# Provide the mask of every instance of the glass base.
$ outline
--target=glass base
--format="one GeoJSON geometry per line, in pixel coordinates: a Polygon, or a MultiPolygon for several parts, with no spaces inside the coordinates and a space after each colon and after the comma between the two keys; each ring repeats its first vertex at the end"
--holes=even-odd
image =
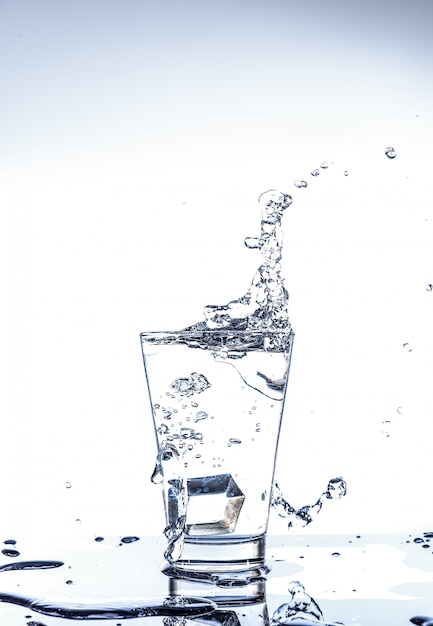
{"type": "Polygon", "coordinates": [[[187,581],[213,584],[220,588],[230,588],[264,584],[266,577],[270,570],[265,564],[265,534],[254,537],[218,538],[186,537],[181,559],[172,564],[165,565],[162,570],[164,574],[177,581],[187,581]]]}

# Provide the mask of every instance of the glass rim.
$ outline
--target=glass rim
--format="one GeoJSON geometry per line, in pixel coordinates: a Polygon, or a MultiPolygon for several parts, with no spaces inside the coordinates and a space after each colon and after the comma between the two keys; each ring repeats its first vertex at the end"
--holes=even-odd
{"type": "Polygon", "coordinates": [[[146,331],[140,332],[140,339],[163,337],[194,337],[212,334],[218,336],[232,337],[241,336],[282,336],[280,335],[294,336],[294,331],[290,328],[272,329],[229,329],[223,328],[188,329],[177,331],[146,331]]]}

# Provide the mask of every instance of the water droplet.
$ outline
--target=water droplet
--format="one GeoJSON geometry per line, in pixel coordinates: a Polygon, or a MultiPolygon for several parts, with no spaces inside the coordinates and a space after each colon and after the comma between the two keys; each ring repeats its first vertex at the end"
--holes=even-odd
{"type": "Polygon", "coordinates": [[[298,188],[306,188],[308,185],[306,181],[304,180],[295,180],[294,185],[298,188]]]}
{"type": "Polygon", "coordinates": [[[70,482],[65,482],[64,486],[66,487],[64,488],[70,489],[72,485],[71,484],[70,482]]]}
{"type": "Polygon", "coordinates": [[[345,480],[340,477],[338,477],[330,480],[327,487],[326,496],[329,499],[338,499],[345,496],[347,492],[347,485],[345,480]]]}
{"type": "Polygon", "coordinates": [[[320,166],[320,168],[325,169],[327,169],[329,166],[327,162],[323,162],[320,166]]]}
{"type": "Polygon", "coordinates": [[[17,541],[13,539],[9,539],[2,542],[6,545],[16,545],[17,541]]]}
{"type": "Polygon", "coordinates": [[[335,557],[339,557],[340,555],[340,553],[339,552],[336,552],[332,553],[332,556],[335,557]]]}
{"type": "Polygon", "coordinates": [[[390,159],[394,159],[396,156],[396,152],[394,148],[390,146],[388,146],[385,151],[385,155],[390,159]]]}
{"type": "Polygon", "coordinates": [[[69,580],[66,581],[67,586],[68,585],[72,585],[73,583],[73,581],[69,579],[69,580]]]}
{"type": "Polygon", "coordinates": [[[140,540],[140,538],[135,536],[126,536],[121,539],[122,544],[123,543],[126,544],[133,543],[140,540]]]}
{"type": "Polygon", "coordinates": [[[317,168],[316,168],[311,171],[311,175],[314,177],[316,177],[320,175],[320,170],[317,168]]]}
{"type": "Polygon", "coordinates": [[[245,246],[250,249],[256,249],[261,247],[260,243],[260,239],[255,237],[246,237],[244,241],[245,246]]]}
{"type": "Polygon", "coordinates": [[[16,550],[8,548],[6,548],[2,550],[2,554],[9,557],[18,557],[20,554],[20,552],[16,550]]]}
{"type": "Polygon", "coordinates": [[[100,536],[98,536],[94,538],[95,543],[96,542],[100,542],[104,541],[104,537],[100,536]]]}
{"type": "Polygon", "coordinates": [[[240,444],[242,443],[240,439],[238,438],[230,438],[229,441],[231,444],[240,444]]]}
{"type": "Polygon", "coordinates": [[[403,412],[403,411],[402,407],[398,407],[397,409],[397,413],[402,414],[403,412]]]}
{"type": "Polygon", "coordinates": [[[428,284],[426,288],[426,290],[431,292],[432,290],[433,292],[433,284],[428,284]]]}
{"type": "Polygon", "coordinates": [[[403,348],[405,348],[407,352],[411,352],[412,350],[412,348],[411,348],[409,343],[404,343],[403,346],[403,348]]]}
{"type": "Polygon", "coordinates": [[[194,421],[195,422],[205,419],[208,417],[208,413],[204,411],[201,410],[196,413],[194,421]]]}
{"type": "Polygon", "coordinates": [[[344,172],[344,176],[346,176],[346,178],[349,174],[349,173],[346,169],[344,172]]]}

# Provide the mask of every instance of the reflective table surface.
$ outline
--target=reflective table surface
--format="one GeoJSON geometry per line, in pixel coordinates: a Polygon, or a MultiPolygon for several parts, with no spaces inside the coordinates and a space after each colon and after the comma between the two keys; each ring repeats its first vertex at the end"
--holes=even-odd
{"type": "Polygon", "coordinates": [[[38,543],[4,538],[0,562],[0,625],[11,626],[58,626],[84,620],[86,624],[102,624],[101,619],[109,626],[125,623],[174,625],[211,624],[223,626],[285,624],[306,626],[310,623],[343,624],[347,626],[428,624],[433,617],[433,532],[423,531],[418,534],[368,535],[313,535],[269,536],[267,546],[269,571],[266,581],[247,587],[218,588],[213,585],[172,579],[162,572],[165,539],[161,537],[89,537],[88,541],[62,541],[58,539],[38,543]]]}

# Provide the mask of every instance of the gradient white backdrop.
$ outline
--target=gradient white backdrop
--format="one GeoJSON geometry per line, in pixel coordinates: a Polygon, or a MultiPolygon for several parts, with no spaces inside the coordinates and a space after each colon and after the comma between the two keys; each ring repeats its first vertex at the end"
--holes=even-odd
{"type": "MultiPolygon", "coordinates": [[[[260,259],[243,245],[244,237],[258,235],[260,216],[256,197],[268,188],[278,188],[293,194],[294,202],[284,218],[284,269],[296,339],[276,476],[294,507],[313,503],[332,476],[343,475],[349,484],[347,497],[326,507],[311,532],[347,532],[432,530],[431,464],[433,401],[433,211],[431,190],[433,130],[433,2],[426,0],[345,2],[338,0],[219,0],[4,0],[0,2],[0,187],[4,281],[2,342],[1,443],[2,449],[0,538],[48,535],[158,534],[163,526],[160,493],[149,481],[156,453],[139,342],[140,330],[176,330],[200,320],[205,304],[222,304],[245,293],[260,259]],[[309,173],[326,160],[330,167],[315,179],[309,173]],[[383,152],[392,144],[398,156],[390,161],[383,152]],[[297,190],[294,180],[305,179],[309,187],[297,190]]],[[[285,526],[273,517],[271,528],[279,533],[285,526]]]]}

